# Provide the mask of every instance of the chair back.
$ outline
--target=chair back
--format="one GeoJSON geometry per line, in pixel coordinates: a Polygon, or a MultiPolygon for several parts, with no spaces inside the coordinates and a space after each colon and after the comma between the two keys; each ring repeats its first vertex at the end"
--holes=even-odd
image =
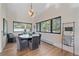
{"type": "Polygon", "coordinates": [[[24,38],[18,37],[17,41],[16,39],[17,43],[17,50],[22,50],[27,48],[28,46],[28,41],[24,38]]]}
{"type": "Polygon", "coordinates": [[[24,34],[18,34],[18,36],[22,35],[24,34]]]}
{"type": "Polygon", "coordinates": [[[41,41],[41,34],[39,34],[39,38],[41,41]]]}
{"type": "Polygon", "coordinates": [[[39,47],[39,36],[33,36],[32,39],[32,49],[35,49],[39,47]]]}
{"type": "Polygon", "coordinates": [[[20,50],[21,46],[20,47],[21,38],[19,36],[16,40],[17,50],[20,50]]]}
{"type": "Polygon", "coordinates": [[[32,43],[37,43],[38,45],[39,40],[39,36],[33,36],[32,39],[32,43]]]}
{"type": "Polygon", "coordinates": [[[8,33],[7,36],[7,38],[13,38],[15,36],[11,33],[8,33]]]}

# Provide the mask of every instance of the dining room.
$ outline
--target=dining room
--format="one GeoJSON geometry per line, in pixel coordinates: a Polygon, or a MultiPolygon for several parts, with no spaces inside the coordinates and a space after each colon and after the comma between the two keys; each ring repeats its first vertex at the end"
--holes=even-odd
{"type": "Polygon", "coordinates": [[[0,32],[0,55],[3,56],[70,56],[79,55],[79,45],[78,41],[79,42],[78,38],[79,38],[78,34],[79,30],[78,32],[79,27],[78,26],[79,22],[78,18],[79,12],[78,13],[79,8],[79,4],[73,3],[70,4],[70,3],[39,3],[9,3],[11,4],[7,3],[4,3],[0,4],[0,10],[1,8],[0,12],[1,18],[0,23],[1,21],[0,29],[1,27],[0,32]]]}

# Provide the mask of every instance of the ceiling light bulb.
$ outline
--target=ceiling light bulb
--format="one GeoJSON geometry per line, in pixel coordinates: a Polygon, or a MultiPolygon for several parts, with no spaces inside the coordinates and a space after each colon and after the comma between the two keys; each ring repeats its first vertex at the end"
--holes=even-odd
{"type": "Polygon", "coordinates": [[[34,12],[33,13],[33,9],[30,9],[28,12],[29,16],[33,16],[34,12]]]}

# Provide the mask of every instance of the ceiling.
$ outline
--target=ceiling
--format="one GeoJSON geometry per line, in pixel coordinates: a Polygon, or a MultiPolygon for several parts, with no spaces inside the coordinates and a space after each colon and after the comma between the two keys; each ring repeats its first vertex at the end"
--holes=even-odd
{"type": "MultiPolygon", "coordinates": [[[[7,6],[7,12],[10,13],[9,15],[15,16],[16,18],[22,18],[25,19],[28,18],[29,19],[28,11],[30,7],[30,3],[7,3],[5,4],[7,6]]],[[[59,4],[59,3],[32,3],[33,9],[35,13],[35,16],[42,15],[42,13],[50,7],[51,7],[52,4],[53,7],[58,8],[58,7],[63,6],[64,7],[64,6],[69,6],[69,5],[74,8],[74,7],[79,7],[79,4],[59,4]],[[63,6],[63,5],[65,5],[63,6]]]]}
{"type": "MultiPolygon", "coordinates": [[[[28,17],[28,11],[30,7],[30,3],[10,3],[5,5],[7,5],[7,8],[10,13],[11,11],[11,15],[12,13],[18,15],[16,16],[21,16],[24,17],[22,16],[26,17],[24,16],[28,17]]],[[[38,15],[42,13],[45,9],[49,7],[50,4],[40,3],[33,3],[32,6],[36,16],[37,15],[38,15]]]]}

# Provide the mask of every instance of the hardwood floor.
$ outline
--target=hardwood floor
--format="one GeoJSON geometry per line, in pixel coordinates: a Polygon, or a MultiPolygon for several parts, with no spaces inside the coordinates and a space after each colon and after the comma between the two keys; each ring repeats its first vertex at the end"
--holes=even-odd
{"type": "Polygon", "coordinates": [[[34,50],[28,49],[26,49],[22,51],[17,51],[16,47],[16,43],[8,43],[3,52],[1,53],[0,54],[2,56],[72,56],[73,54],[69,52],[65,51],[61,52],[63,51],[61,49],[47,43],[43,42],[42,41],[38,49],[34,50]]]}

